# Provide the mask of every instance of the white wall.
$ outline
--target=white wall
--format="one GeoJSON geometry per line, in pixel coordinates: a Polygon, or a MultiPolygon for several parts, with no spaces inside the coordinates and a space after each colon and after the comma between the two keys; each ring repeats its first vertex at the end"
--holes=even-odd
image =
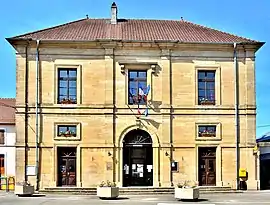
{"type": "Polygon", "coordinates": [[[15,153],[16,131],[15,125],[0,125],[0,129],[4,129],[5,131],[5,144],[4,146],[0,146],[0,154],[4,154],[5,156],[5,175],[8,176],[15,176],[15,153]]]}

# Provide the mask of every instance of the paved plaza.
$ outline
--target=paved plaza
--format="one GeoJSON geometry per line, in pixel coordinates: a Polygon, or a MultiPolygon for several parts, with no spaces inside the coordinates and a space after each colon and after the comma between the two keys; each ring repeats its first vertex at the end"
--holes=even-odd
{"type": "Polygon", "coordinates": [[[168,205],[187,204],[191,205],[196,204],[206,204],[210,205],[235,204],[239,205],[244,204],[254,204],[258,205],[263,204],[270,204],[270,191],[249,191],[251,192],[239,193],[223,193],[201,194],[199,202],[185,201],[179,201],[174,199],[173,195],[136,195],[120,196],[120,198],[116,200],[100,200],[97,196],[79,195],[70,195],[48,194],[45,196],[21,197],[16,196],[12,193],[0,192],[0,205],[57,205],[82,205],[97,204],[95,205],[104,204],[123,204],[134,205],[138,204],[143,205],[168,205]]]}

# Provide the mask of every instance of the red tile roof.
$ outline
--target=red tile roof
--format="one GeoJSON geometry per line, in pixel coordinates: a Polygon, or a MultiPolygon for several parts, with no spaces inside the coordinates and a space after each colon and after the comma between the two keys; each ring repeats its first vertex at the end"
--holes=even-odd
{"type": "Polygon", "coordinates": [[[13,98],[0,98],[0,124],[15,124],[15,103],[17,101],[13,98]]]}
{"type": "Polygon", "coordinates": [[[232,43],[236,42],[249,43],[260,43],[256,41],[227,33],[210,28],[199,25],[183,20],[147,20],[125,19],[118,19],[118,23],[115,25],[110,24],[110,19],[89,19],[87,18],[53,27],[17,36],[7,39],[25,39],[30,38],[34,40],[65,40],[84,41],[107,40],[111,39],[115,40],[130,41],[175,41],[195,43],[232,43]]]}

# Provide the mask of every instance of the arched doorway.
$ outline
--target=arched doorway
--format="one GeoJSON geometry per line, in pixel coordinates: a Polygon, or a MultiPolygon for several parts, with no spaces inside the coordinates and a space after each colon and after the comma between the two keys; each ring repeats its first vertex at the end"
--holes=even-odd
{"type": "Polygon", "coordinates": [[[150,135],[144,130],[137,129],[131,131],[127,133],[123,140],[123,187],[132,186],[153,186],[153,157],[152,140],[150,135]]]}

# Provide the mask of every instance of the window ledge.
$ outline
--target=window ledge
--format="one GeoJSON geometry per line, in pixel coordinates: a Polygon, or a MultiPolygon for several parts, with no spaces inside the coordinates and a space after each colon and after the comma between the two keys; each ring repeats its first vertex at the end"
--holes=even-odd
{"type": "Polygon", "coordinates": [[[61,141],[59,140],[64,141],[79,141],[80,139],[80,137],[55,137],[54,140],[57,141],[61,141]]]}
{"type": "Polygon", "coordinates": [[[221,138],[217,137],[196,137],[196,141],[221,141],[221,138]]]}

